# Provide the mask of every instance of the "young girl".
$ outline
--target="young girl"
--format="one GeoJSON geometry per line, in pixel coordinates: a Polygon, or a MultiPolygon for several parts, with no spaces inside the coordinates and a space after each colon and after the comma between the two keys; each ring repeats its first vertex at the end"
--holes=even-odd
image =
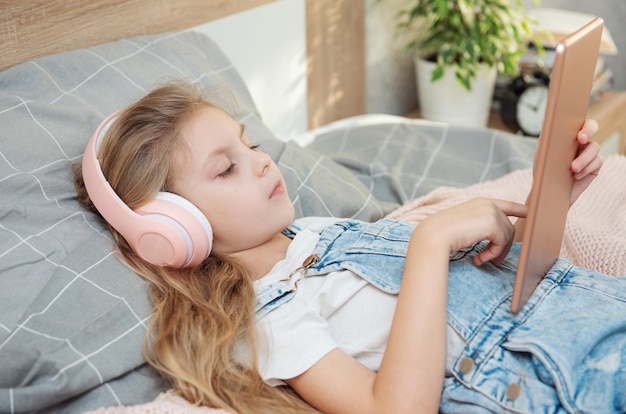
{"type": "MultiPolygon", "coordinates": [[[[385,219],[373,224],[333,218],[307,218],[296,220],[280,171],[270,158],[253,145],[244,128],[190,85],[174,84],[157,89],[105,122],[86,150],[82,168],[77,168],[76,183],[81,202],[106,218],[124,260],[151,283],[155,312],[147,337],[146,357],[189,402],[245,413],[255,412],[288,413],[314,411],[343,413],[458,412],[625,412],[626,404],[626,332],[626,280],[575,267],[560,258],[521,311],[511,315],[509,307],[519,245],[514,243],[515,229],[507,216],[515,216],[522,225],[526,206],[502,200],[477,199],[434,215],[416,226],[385,219]],[[202,241],[186,255],[172,255],[158,243],[150,249],[130,235],[101,202],[101,184],[93,184],[89,152],[97,152],[100,169],[115,193],[132,210],[151,216],[149,206],[161,199],[181,198],[198,210],[202,241]]],[[[571,166],[575,179],[572,203],[598,172],[602,164],[597,145],[589,140],[598,128],[594,121],[587,121],[577,137],[583,149],[571,166]]]]}

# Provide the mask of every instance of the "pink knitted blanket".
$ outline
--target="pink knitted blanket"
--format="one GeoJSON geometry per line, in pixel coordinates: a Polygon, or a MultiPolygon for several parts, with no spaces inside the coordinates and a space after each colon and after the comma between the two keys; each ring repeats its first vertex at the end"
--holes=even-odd
{"type": "MultiPolygon", "coordinates": [[[[599,175],[571,208],[568,216],[561,254],[575,264],[600,271],[610,275],[626,275],[626,157],[615,155],[607,158],[599,175]]],[[[531,186],[532,178],[531,168],[513,172],[495,180],[463,188],[441,187],[392,212],[389,216],[395,218],[415,223],[444,208],[456,205],[475,197],[492,197],[524,202],[531,186]]],[[[85,414],[225,414],[225,411],[192,405],[172,391],[168,391],[159,395],[154,401],[136,406],[101,408],[85,414]]]]}
{"type": "MultiPolygon", "coordinates": [[[[612,155],[607,158],[598,176],[588,188],[570,208],[560,255],[577,265],[596,270],[609,275],[626,275],[626,157],[619,155],[612,155]]],[[[505,199],[524,203],[532,182],[532,172],[530,168],[513,172],[494,180],[463,188],[441,187],[415,200],[392,212],[389,217],[411,222],[418,223],[430,215],[445,208],[456,205],[475,197],[488,197],[505,199]]]]}
{"type": "Polygon", "coordinates": [[[104,407],[91,411],[86,412],[83,414],[229,414],[225,411],[206,407],[194,406],[171,389],[158,395],[156,399],[148,403],[131,406],[118,406],[104,407]]]}

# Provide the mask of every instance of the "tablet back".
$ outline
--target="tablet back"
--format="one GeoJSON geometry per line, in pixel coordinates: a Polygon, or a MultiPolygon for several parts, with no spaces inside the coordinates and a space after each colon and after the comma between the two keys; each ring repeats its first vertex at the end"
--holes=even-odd
{"type": "Polygon", "coordinates": [[[557,259],[560,251],[570,199],[573,180],[571,165],[579,149],[576,136],[586,119],[603,28],[603,19],[595,18],[580,29],[566,37],[557,45],[554,65],[551,72],[546,112],[535,157],[533,174],[534,180],[528,200],[528,210],[510,311],[514,313],[521,309],[541,280],[557,259]]]}

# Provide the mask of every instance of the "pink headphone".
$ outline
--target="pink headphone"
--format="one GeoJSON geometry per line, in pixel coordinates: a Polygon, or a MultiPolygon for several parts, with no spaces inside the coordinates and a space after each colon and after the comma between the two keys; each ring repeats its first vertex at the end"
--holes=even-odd
{"type": "Polygon", "coordinates": [[[198,265],[210,254],[213,240],[213,233],[209,221],[201,211],[185,198],[169,192],[159,192],[153,200],[133,211],[118,196],[105,178],[100,166],[97,154],[103,136],[118,114],[114,113],[105,119],[96,130],[87,145],[82,162],[82,173],[86,189],[94,205],[107,222],[121,234],[138,256],[150,263],[161,266],[182,267],[198,265]]]}

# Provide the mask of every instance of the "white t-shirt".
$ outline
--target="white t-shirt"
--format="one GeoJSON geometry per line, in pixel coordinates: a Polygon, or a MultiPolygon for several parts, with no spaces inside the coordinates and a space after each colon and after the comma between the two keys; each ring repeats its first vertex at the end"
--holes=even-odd
{"type": "MultiPolygon", "coordinates": [[[[295,295],[291,300],[268,313],[257,324],[259,340],[258,352],[260,373],[269,384],[276,385],[283,384],[282,379],[288,379],[302,374],[333,349],[338,348],[357,359],[371,370],[377,371],[382,359],[397,299],[396,295],[386,293],[370,284],[351,271],[344,270],[330,273],[324,276],[305,277],[299,284],[295,295]]],[[[318,231],[339,220],[334,218],[305,218],[297,221],[298,226],[302,228],[295,237],[289,247],[285,259],[277,263],[266,276],[256,281],[258,287],[286,278],[294,269],[299,267],[312,252],[319,238],[318,231]]],[[[452,329],[448,328],[448,367],[451,363],[452,355],[457,355],[464,342],[452,329]]]]}

